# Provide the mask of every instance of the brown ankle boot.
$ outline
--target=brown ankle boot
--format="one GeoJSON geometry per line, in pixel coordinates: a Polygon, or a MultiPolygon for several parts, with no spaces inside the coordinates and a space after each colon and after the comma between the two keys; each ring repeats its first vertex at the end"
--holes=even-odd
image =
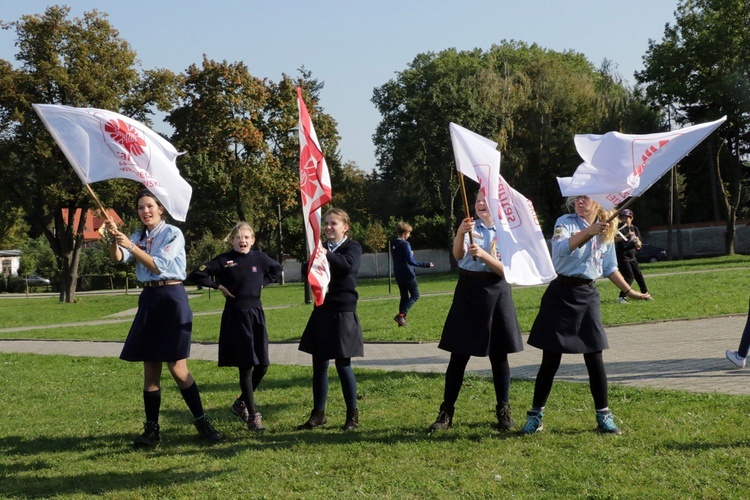
{"type": "Polygon", "coordinates": [[[324,410],[312,410],[311,414],[308,420],[304,423],[298,426],[296,430],[310,430],[320,426],[325,425],[327,421],[324,410]]]}
{"type": "Polygon", "coordinates": [[[435,422],[429,427],[428,432],[430,432],[446,430],[452,426],[452,421],[454,412],[454,408],[450,407],[443,403],[440,407],[440,411],[438,416],[435,422]]]}
{"type": "Polygon", "coordinates": [[[351,410],[347,410],[346,419],[345,423],[342,427],[342,430],[356,430],[359,426],[359,418],[358,409],[354,408],[356,409],[351,410]]]}
{"type": "Polygon", "coordinates": [[[510,406],[508,402],[502,402],[496,406],[496,413],[498,424],[498,428],[502,431],[506,431],[511,429],[515,426],[515,422],[511,419],[511,411],[510,406]]]}

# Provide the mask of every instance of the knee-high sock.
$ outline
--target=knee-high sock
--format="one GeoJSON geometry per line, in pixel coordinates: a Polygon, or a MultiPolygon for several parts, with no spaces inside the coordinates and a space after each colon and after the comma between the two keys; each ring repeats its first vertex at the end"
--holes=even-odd
{"type": "Polygon", "coordinates": [[[197,383],[194,382],[189,388],[180,390],[183,398],[190,410],[194,418],[201,418],[204,414],[201,399],[197,383]]]}

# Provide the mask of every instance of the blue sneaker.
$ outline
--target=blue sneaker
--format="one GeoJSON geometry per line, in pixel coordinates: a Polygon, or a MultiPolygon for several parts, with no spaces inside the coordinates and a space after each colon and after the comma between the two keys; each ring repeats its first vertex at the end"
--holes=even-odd
{"type": "Polygon", "coordinates": [[[622,432],[617,426],[614,421],[614,416],[611,411],[607,410],[603,411],[597,411],[596,414],[597,423],[599,432],[603,433],[620,435],[622,432]]]}
{"type": "Polygon", "coordinates": [[[543,430],[543,421],[542,423],[543,414],[542,412],[532,411],[527,411],[527,420],[521,431],[521,434],[533,434],[539,432],[543,430]]]}

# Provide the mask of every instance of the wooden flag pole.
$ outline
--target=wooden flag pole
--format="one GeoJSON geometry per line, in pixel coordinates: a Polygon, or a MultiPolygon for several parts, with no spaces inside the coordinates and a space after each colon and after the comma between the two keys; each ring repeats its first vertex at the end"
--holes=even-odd
{"type": "Polygon", "coordinates": [[[102,203],[98,197],[89,184],[85,184],[86,188],[93,199],[95,203],[104,216],[109,222],[113,222],[102,203]]]}
{"type": "MultiPolygon", "coordinates": [[[[470,212],[464,180],[462,172],[458,172],[458,176],[459,180],[460,188],[462,194],[462,198],[465,211],[466,217],[467,218],[471,217],[470,212]]],[[[472,232],[469,232],[469,238],[470,244],[474,244],[472,232]]],[[[474,255],[473,260],[476,261],[476,257],[474,255]]]]}
{"type": "MultiPolygon", "coordinates": [[[[607,220],[606,222],[609,223],[619,216],[623,210],[627,208],[633,204],[640,196],[634,196],[630,198],[620,206],[617,209],[607,220]]],[[[577,247],[578,248],[582,247],[589,241],[594,237],[590,235],[583,240],[577,247]]]]}

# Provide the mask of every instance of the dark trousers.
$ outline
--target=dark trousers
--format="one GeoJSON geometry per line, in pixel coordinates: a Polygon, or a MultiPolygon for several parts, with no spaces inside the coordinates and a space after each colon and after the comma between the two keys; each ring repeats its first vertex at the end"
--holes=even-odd
{"type": "MultiPolygon", "coordinates": [[[[461,388],[463,384],[465,369],[470,358],[470,355],[463,355],[452,353],[450,358],[445,377],[444,399],[443,403],[451,408],[455,405],[461,388]]],[[[496,398],[498,404],[509,401],[510,377],[510,369],[507,354],[503,353],[489,356],[492,370],[493,382],[496,398]]]]}
{"type": "Polygon", "coordinates": [[[747,357],[748,353],[750,350],[750,308],[749,306],[748,318],[741,338],[739,348],[737,352],[739,356],[743,357],[747,357]]]}
{"type": "Polygon", "coordinates": [[[413,277],[405,279],[396,279],[400,294],[399,313],[406,315],[411,308],[420,298],[416,277],[413,277]]]}
{"type": "MultiPolygon", "coordinates": [[[[618,262],[618,267],[621,274],[630,287],[635,280],[640,288],[641,293],[647,293],[648,291],[646,283],[637,261],[637,260],[628,261],[626,260],[622,260],[618,262]]],[[[620,291],[620,297],[626,297],[628,293],[620,291]]]]}
{"type": "MultiPolygon", "coordinates": [[[[590,390],[594,400],[595,405],[595,409],[603,409],[608,407],[608,385],[606,373],[603,362],[602,351],[584,354],[583,355],[589,376],[590,390]]],[[[533,407],[542,409],[545,405],[551,390],[554,378],[561,362],[562,354],[548,351],[543,351],[543,356],[541,365],[536,378],[533,400],[533,407]]]]}

